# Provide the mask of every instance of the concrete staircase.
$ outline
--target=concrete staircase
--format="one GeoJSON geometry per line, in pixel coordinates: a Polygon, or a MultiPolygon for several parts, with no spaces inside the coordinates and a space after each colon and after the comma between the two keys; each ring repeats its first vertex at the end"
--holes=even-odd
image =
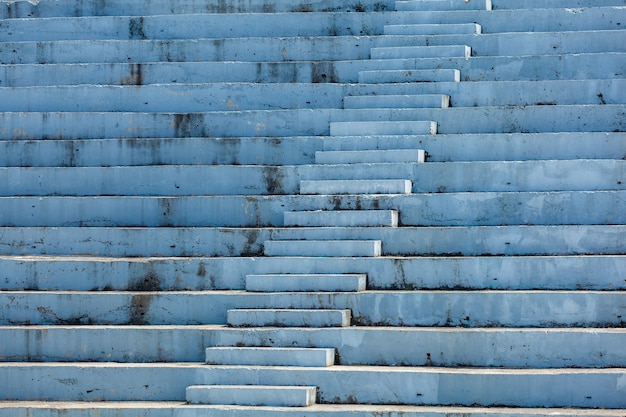
{"type": "Polygon", "coordinates": [[[42,0],[0,3],[0,379],[0,417],[114,416],[119,417],[280,416],[397,416],[490,415],[625,416],[626,410],[626,6],[625,0],[509,0],[293,1],[111,0],[96,2],[42,0]]]}

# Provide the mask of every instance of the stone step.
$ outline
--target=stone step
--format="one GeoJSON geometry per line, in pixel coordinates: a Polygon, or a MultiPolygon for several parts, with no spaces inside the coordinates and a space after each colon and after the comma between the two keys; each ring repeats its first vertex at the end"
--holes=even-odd
{"type": "MultiPolygon", "coordinates": [[[[302,257],[219,257],[131,258],[80,256],[39,256],[0,256],[1,289],[8,291],[24,290],[125,291],[182,291],[192,289],[203,291],[222,289],[245,290],[245,275],[275,274],[277,270],[293,275],[324,274],[368,274],[368,288],[377,290],[442,289],[456,288],[463,289],[526,290],[626,290],[626,255],[530,256],[420,257],[336,258],[302,257]],[[84,271],[89,271],[90,279],[84,280],[84,271]],[[206,271],[225,271],[220,274],[211,274],[206,271]]],[[[185,349],[193,351],[196,347],[185,345],[185,349]]]]}
{"type": "Polygon", "coordinates": [[[393,70],[371,71],[364,71],[359,73],[359,82],[366,83],[396,83],[429,82],[459,82],[461,78],[460,70],[452,69],[436,69],[434,70],[393,70]]]}
{"type": "Polygon", "coordinates": [[[432,193],[380,195],[330,195],[236,196],[124,197],[12,197],[0,198],[0,225],[15,227],[235,227],[277,227],[298,225],[317,226],[380,226],[395,227],[397,220],[393,212],[402,212],[402,226],[452,226],[555,225],[595,225],[626,224],[626,213],[620,209],[626,196],[626,190],[614,191],[510,192],[432,193]],[[285,206],[297,210],[284,215],[285,206]],[[394,210],[380,210],[386,206],[394,210]]]}
{"type": "Polygon", "coordinates": [[[205,363],[212,365],[246,365],[269,366],[294,366],[317,367],[325,367],[334,365],[335,359],[335,350],[328,348],[294,348],[272,347],[210,347],[206,349],[205,363]]]}
{"type": "Polygon", "coordinates": [[[466,45],[472,48],[472,54],[478,56],[517,56],[539,54],[551,55],[572,53],[625,52],[623,30],[592,30],[567,32],[526,32],[473,35],[392,35],[368,36],[273,37],[235,38],[184,40],[83,40],[3,42],[0,59],[4,64],[65,63],[118,63],[122,62],[133,63],[171,61],[219,61],[238,60],[258,62],[269,61],[369,59],[372,48],[393,47],[466,45]]]}
{"type": "Polygon", "coordinates": [[[451,0],[409,0],[407,1],[396,1],[396,10],[403,11],[409,10],[416,11],[427,11],[460,10],[492,10],[492,0],[483,0],[462,2],[451,0]]]}
{"type": "Polygon", "coordinates": [[[204,362],[205,358],[202,346],[208,342],[236,351],[238,346],[254,346],[265,344],[272,349],[283,346],[293,348],[308,348],[312,346],[335,346],[340,365],[348,366],[368,365],[377,366],[506,367],[530,369],[625,367],[626,357],[623,347],[626,336],[625,328],[521,328],[517,329],[497,328],[461,328],[383,327],[305,328],[227,328],[222,325],[156,326],[95,326],[91,325],[71,326],[14,325],[0,327],[0,336],[17,342],[6,345],[3,361],[42,362],[115,362],[119,363],[160,362],[204,362]]]}
{"type": "Polygon", "coordinates": [[[196,365],[185,363],[158,364],[32,363],[18,363],[10,362],[0,368],[1,378],[14,381],[3,393],[4,397],[23,400],[35,397],[46,400],[77,399],[84,401],[139,401],[149,399],[153,401],[185,401],[185,393],[182,387],[198,384],[267,384],[283,386],[302,384],[319,387],[319,402],[347,403],[350,396],[355,403],[388,403],[392,401],[410,405],[439,405],[452,404],[468,406],[552,407],[625,408],[626,400],[619,388],[619,382],[626,373],[624,368],[588,369],[562,369],[540,370],[484,368],[462,368],[454,369],[430,367],[419,368],[403,367],[392,369],[385,367],[351,367],[337,366],[325,368],[245,367],[196,365]],[[447,387],[463,383],[466,389],[433,389],[434,380],[447,387]],[[75,385],[68,386],[67,380],[76,381],[75,385]],[[159,378],[163,380],[158,384],[152,383],[159,378]],[[97,386],[101,392],[90,391],[97,386]]]}
{"type": "Polygon", "coordinates": [[[316,211],[293,211],[284,213],[284,226],[290,226],[313,227],[323,226],[354,226],[363,227],[367,226],[376,227],[398,227],[398,212],[393,210],[334,210],[326,211],[318,210],[316,211]]]}
{"type": "MultiPolygon", "coordinates": [[[[619,132],[626,129],[626,122],[622,116],[626,105],[554,105],[518,106],[433,109],[367,109],[345,110],[323,109],[279,110],[272,111],[258,110],[198,113],[134,113],[118,112],[76,113],[68,112],[36,113],[3,113],[5,130],[0,131],[0,140],[11,139],[31,140],[45,138],[49,139],[134,138],[189,137],[220,136],[238,137],[243,136],[310,136],[329,135],[329,123],[382,120],[382,128],[387,121],[402,122],[399,126],[415,126],[415,120],[429,120],[437,122],[437,134],[479,133],[596,132],[619,132]],[[55,131],[54,136],[49,134],[51,128],[55,131]],[[240,123],[243,118],[248,123],[240,123]]],[[[336,131],[333,135],[359,135],[359,132],[336,131]]],[[[378,132],[369,130],[363,135],[394,134],[388,131],[378,132]]],[[[427,122],[426,131],[421,133],[429,133],[431,122],[427,122]]],[[[391,123],[395,130],[399,125],[391,123]]],[[[407,134],[417,134],[413,130],[407,134]]]]}
{"type": "Polygon", "coordinates": [[[435,58],[456,57],[467,58],[471,57],[472,53],[471,47],[464,45],[452,45],[448,46],[414,46],[392,47],[374,47],[371,51],[371,59],[391,59],[414,58],[435,58]]]}
{"type": "Polygon", "coordinates": [[[382,252],[382,242],[378,240],[357,240],[353,239],[337,240],[327,240],[268,240],[264,242],[264,256],[295,256],[340,257],[372,257],[381,256],[382,252]]]}
{"type": "MultiPolygon", "coordinates": [[[[207,412],[216,417],[233,417],[234,407],[203,405],[205,406],[183,404],[179,401],[173,402],[148,401],[144,402],[115,402],[117,401],[82,403],[28,401],[16,402],[5,402],[0,408],[0,417],[30,416],[35,417],[52,416],[56,417],[63,415],[71,417],[99,417],[114,409],[116,417],[136,417],[137,407],[152,417],[170,417],[177,412],[189,415],[200,415],[207,412]]],[[[521,417],[537,417],[537,410],[532,408],[476,407],[444,406],[437,407],[423,406],[375,405],[361,405],[315,404],[306,408],[307,414],[340,417],[355,415],[362,417],[376,417],[382,414],[396,412],[400,408],[405,417],[420,417],[427,413],[431,416],[442,417],[455,413],[473,417],[480,417],[486,414],[495,417],[508,417],[513,413],[521,417]]],[[[541,411],[547,414],[562,417],[621,417],[624,410],[588,409],[571,409],[549,408],[541,411]]],[[[302,409],[291,407],[243,407],[247,416],[263,417],[272,416],[294,417],[302,415],[302,409]]]]}
{"type": "Polygon", "coordinates": [[[450,97],[447,95],[433,94],[425,95],[374,95],[348,96],[344,98],[344,108],[386,108],[415,107],[419,108],[423,107],[444,108],[449,107],[450,97]]]}
{"type": "Polygon", "coordinates": [[[0,247],[1,255],[17,256],[48,255],[76,256],[82,255],[116,257],[137,256],[172,256],[195,257],[228,256],[261,256],[265,244],[266,256],[357,256],[337,251],[365,247],[360,256],[376,256],[384,242],[385,256],[406,256],[549,255],[626,254],[626,228],[622,225],[561,225],[557,226],[487,226],[368,228],[260,228],[188,227],[150,228],[98,227],[0,227],[5,245],[0,247]],[[415,242],[410,246],[404,245],[405,240],[415,242]],[[316,248],[320,253],[307,252],[316,248]]]}
{"type": "Polygon", "coordinates": [[[189,404],[237,405],[283,407],[306,407],[315,403],[316,393],[317,389],[313,386],[278,386],[256,385],[196,385],[187,387],[186,392],[186,399],[189,404]]]}
{"type": "Polygon", "coordinates": [[[269,309],[256,308],[252,309],[238,309],[228,310],[227,315],[227,325],[234,327],[346,327],[350,326],[351,318],[351,312],[347,309],[343,310],[331,309],[269,309]]]}
{"type": "Polygon", "coordinates": [[[245,286],[245,291],[256,292],[311,292],[315,291],[320,292],[357,292],[366,290],[366,274],[269,274],[257,275],[246,275],[245,286]]]}
{"type": "Polygon", "coordinates": [[[498,56],[474,57],[470,60],[463,58],[430,58],[330,61],[264,62],[170,62],[128,64],[124,63],[110,64],[38,64],[0,65],[0,70],[4,76],[0,81],[0,86],[13,87],[88,84],[117,85],[142,85],[172,83],[206,83],[206,74],[211,73],[212,82],[242,82],[265,83],[271,82],[334,83],[358,82],[358,71],[393,69],[427,69],[437,67],[459,69],[466,81],[528,80],[535,81],[557,79],[609,79],[622,78],[625,70],[624,53],[584,53],[580,54],[535,55],[524,56],[523,66],[518,56],[498,56]]]}
{"type": "Polygon", "coordinates": [[[323,138],[323,150],[328,151],[386,150],[423,148],[428,150],[428,162],[523,160],[603,159],[620,159],[626,144],[626,134],[621,132],[605,133],[581,132],[569,133],[541,133],[527,134],[523,133],[505,134],[419,135],[399,135],[335,136],[323,138]]]}
{"type": "Polygon", "coordinates": [[[410,194],[412,191],[412,185],[411,180],[402,180],[379,179],[375,180],[303,180],[300,184],[300,194],[319,194],[324,195],[347,194],[410,194]]]}
{"type": "Polygon", "coordinates": [[[388,150],[373,150],[351,151],[317,151],[315,154],[315,162],[318,164],[335,164],[358,163],[382,163],[405,162],[411,162],[424,163],[426,158],[426,152],[422,149],[392,149],[388,150]]]}
{"type": "Polygon", "coordinates": [[[437,123],[432,121],[360,121],[334,122],[330,122],[330,134],[339,136],[346,135],[353,135],[376,134],[386,135],[401,134],[429,134],[433,135],[437,133],[437,123]]]}
{"type": "Polygon", "coordinates": [[[456,107],[599,104],[622,104],[626,101],[620,93],[626,86],[626,79],[601,80],[499,81],[458,82],[463,77],[459,70],[447,69],[443,70],[389,70],[361,71],[359,77],[364,84],[312,83],[297,83],[283,84],[221,83],[182,85],[175,84],[142,86],[139,90],[133,86],[92,86],[0,87],[0,111],[13,112],[64,111],[75,112],[118,111],[133,112],[139,110],[143,112],[192,112],[258,110],[329,108],[361,109],[366,108],[447,108],[450,102],[456,107]],[[389,88],[378,83],[403,83],[389,88]]]}
{"type": "Polygon", "coordinates": [[[220,13],[259,13],[337,11],[368,12],[390,10],[394,10],[394,1],[387,0],[374,3],[360,1],[350,5],[338,0],[297,1],[287,0],[274,0],[270,8],[266,3],[245,3],[235,0],[226,0],[216,4],[195,0],[176,1],[175,8],[169,0],[152,0],[148,2],[136,0],[130,1],[110,0],[103,4],[97,4],[77,2],[62,2],[50,1],[35,3],[24,1],[18,1],[4,4],[0,9],[0,19],[39,17],[114,16],[144,16],[178,14],[220,13]]]}
{"type": "Polygon", "coordinates": [[[476,23],[467,23],[463,24],[421,24],[389,25],[385,25],[383,34],[387,35],[429,35],[452,34],[481,34],[482,30],[481,26],[476,23]]]}
{"type": "Polygon", "coordinates": [[[612,6],[622,6],[625,4],[620,0],[572,0],[532,0],[522,3],[512,0],[492,0],[493,10],[508,9],[512,9],[516,10],[538,8],[536,9],[559,8],[570,8],[612,6]]]}
{"type": "Polygon", "coordinates": [[[361,292],[306,292],[270,293],[231,291],[124,292],[18,291],[5,291],[0,294],[1,305],[11,305],[11,309],[5,308],[0,317],[0,325],[173,325],[224,324],[239,327],[279,326],[314,327],[349,325],[351,312],[353,325],[365,326],[474,327],[538,327],[623,328],[626,311],[623,301],[626,291],[494,291],[490,290],[454,291],[368,291],[361,292]]]}

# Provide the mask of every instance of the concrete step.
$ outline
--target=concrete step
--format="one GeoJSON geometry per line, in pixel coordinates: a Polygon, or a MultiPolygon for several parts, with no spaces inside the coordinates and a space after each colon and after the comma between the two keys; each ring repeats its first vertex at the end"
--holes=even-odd
{"type": "Polygon", "coordinates": [[[277,227],[298,225],[307,226],[381,226],[394,227],[397,221],[391,212],[402,212],[402,226],[453,226],[544,225],[599,225],[626,224],[626,214],[620,209],[626,196],[626,190],[615,191],[509,192],[438,193],[354,195],[215,196],[148,197],[0,197],[0,225],[15,227],[277,227]],[[286,206],[296,210],[285,216],[283,212],[286,206]]]}
{"type": "Polygon", "coordinates": [[[469,58],[473,54],[470,46],[462,45],[438,46],[415,46],[393,47],[376,47],[371,49],[371,59],[390,59],[413,58],[431,58],[454,57],[469,58]]]}
{"type": "Polygon", "coordinates": [[[414,162],[421,163],[425,162],[426,156],[426,152],[422,149],[391,149],[389,150],[373,150],[351,151],[317,151],[315,154],[315,162],[318,164],[335,164],[358,163],[382,163],[405,162],[414,162]]]}
{"type": "Polygon", "coordinates": [[[265,274],[263,275],[246,275],[245,286],[246,291],[255,292],[311,292],[315,291],[320,292],[357,292],[366,290],[366,274],[265,274]]]}
{"type": "Polygon", "coordinates": [[[516,160],[610,159],[622,159],[626,142],[626,134],[619,132],[606,133],[574,132],[568,133],[432,135],[413,135],[397,136],[383,135],[318,137],[314,136],[207,138],[110,139],[65,140],[0,140],[0,167],[62,166],[195,165],[301,165],[315,163],[315,151],[353,151],[415,149],[428,149],[428,162],[516,160]]]}
{"type": "MultiPolygon", "coordinates": [[[[245,276],[249,275],[285,273],[295,275],[324,274],[352,274],[356,272],[368,275],[368,288],[380,290],[440,289],[549,290],[626,290],[626,259],[624,255],[538,256],[414,257],[338,258],[302,257],[219,257],[129,258],[83,256],[4,256],[0,257],[2,290],[11,291],[21,290],[128,291],[182,291],[192,289],[202,291],[231,289],[246,290],[245,276]],[[90,279],[84,280],[84,271],[89,271],[90,279]],[[224,271],[214,275],[209,271],[224,271]]],[[[185,345],[185,349],[195,352],[196,347],[185,345]]]]}
{"type": "Polygon", "coordinates": [[[330,134],[339,136],[346,135],[353,135],[376,134],[386,135],[401,134],[429,134],[433,135],[437,133],[437,123],[430,121],[360,121],[336,122],[330,122],[330,134]]]}
{"type": "Polygon", "coordinates": [[[351,312],[353,325],[366,326],[475,327],[574,327],[587,328],[624,327],[626,308],[623,303],[624,291],[495,291],[488,290],[458,291],[429,291],[391,291],[329,292],[247,293],[239,291],[116,292],[20,291],[8,291],[0,293],[0,303],[5,307],[0,318],[1,325],[172,325],[227,324],[238,327],[288,326],[303,327],[348,326],[351,312]]]}
{"type": "Polygon", "coordinates": [[[297,1],[277,0],[272,2],[271,6],[263,2],[259,3],[242,3],[236,0],[226,0],[218,4],[195,0],[178,1],[174,6],[169,0],[133,1],[110,0],[103,4],[98,4],[75,2],[47,2],[33,3],[26,1],[18,1],[4,4],[0,9],[0,18],[59,17],[94,16],[142,16],[180,14],[215,13],[256,13],[338,11],[368,12],[390,10],[394,10],[394,2],[387,0],[378,2],[374,4],[359,1],[348,6],[343,2],[337,0],[297,1]]]}
{"type": "Polygon", "coordinates": [[[419,108],[423,107],[444,108],[449,107],[450,97],[446,95],[432,94],[434,95],[374,95],[352,96],[348,96],[344,98],[344,108],[388,108],[415,107],[419,108]]]}
{"type": "Polygon", "coordinates": [[[545,55],[575,53],[626,52],[623,41],[625,36],[623,30],[592,30],[567,32],[526,32],[473,35],[432,35],[330,36],[300,37],[270,37],[181,40],[83,40],[3,42],[0,59],[4,64],[107,63],[132,63],[174,61],[219,61],[238,60],[258,62],[268,61],[369,59],[372,48],[393,47],[466,45],[472,48],[472,54],[478,56],[517,56],[539,54],[545,55]]]}
{"type": "Polygon", "coordinates": [[[430,69],[437,67],[461,70],[465,81],[529,80],[534,81],[557,79],[609,79],[622,78],[625,72],[624,53],[608,53],[595,53],[544,55],[526,55],[523,62],[516,56],[483,57],[475,56],[470,60],[463,58],[429,58],[329,61],[263,62],[178,62],[97,64],[38,64],[0,65],[0,70],[3,75],[0,86],[11,87],[89,84],[114,85],[142,85],[172,83],[189,83],[200,84],[206,82],[206,74],[210,73],[212,82],[242,82],[265,83],[271,82],[334,83],[358,82],[358,71],[393,69],[430,69]]]}
{"type": "Polygon", "coordinates": [[[364,71],[359,73],[359,82],[366,83],[401,83],[424,82],[459,82],[461,78],[460,72],[455,69],[436,69],[434,70],[393,70],[371,71],[364,71]]]}
{"type": "Polygon", "coordinates": [[[304,407],[309,406],[315,403],[316,393],[317,389],[313,386],[275,386],[253,385],[196,385],[187,387],[186,392],[186,399],[189,404],[239,405],[285,407],[304,407]]]}
{"type": "Polygon", "coordinates": [[[372,257],[381,256],[382,252],[382,243],[378,240],[361,240],[348,239],[344,240],[269,240],[264,242],[264,256],[296,256],[341,257],[372,257]]]}
{"type": "Polygon", "coordinates": [[[571,133],[497,134],[431,135],[403,135],[332,136],[322,138],[324,151],[389,150],[422,148],[427,149],[429,162],[521,160],[605,159],[621,159],[626,142],[626,134],[619,132],[608,133],[572,132],[571,133]]]}
{"type": "Polygon", "coordinates": [[[249,228],[225,228],[183,227],[179,228],[65,227],[0,228],[5,244],[0,254],[13,256],[52,255],[75,256],[80,255],[103,256],[182,256],[186,257],[235,256],[260,256],[265,249],[266,256],[356,256],[356,253],[343,253],[338,250],[366,248],[359,256],[377,256],[383,243],[386,256],[404,256],[549,255],[626,254],[625,226],[621,225],[562,225],[558,226],[487,226],[368,228],[289,228],[281,229],[249,228]],[[409,247],[402,242],[416,242],[409,247]],[[319,248],[320,253],[307,252],[319,248]]]}
{"type": "MultiPolygon", "coordinates": [[[[262,110],[197,113],[137,113],[115,112],[79,113],[57,112],[47,113],[3,113],[5,129],[0,132],[0,140],[11,139],[29,140],[45,138],[49,139],[132,138],[201,137],[209,135],[234,137],[245,136],[310,136],[329,135],[329,123],[381,120],[384,128],[387,121],[402,122],[400,126],[416,126],[414,120],[437,121],[437,133],[444,134],[472,133],[609,132],[626,130],[626,123],[622,116],[626,105],[586,105],[560,105],[548,106],[452,108],[442,109],[363,109],[351,110],[311,109],[266,111],[262,110]],[[55,135],[50,135],[50,129],[54,129],[55,135]],[[248,123],[240,123],[243,118],[248,123]],[[135,126],[128,130],[127,125],[135,126]]],[[[381,128],[382,132],[368,131],[361,134],[394,134],[381,128]]],[[[332,135],[358,135],[362,133],[341,131],[332,135]]],[[[410,132],[398,134],[417,134],[411,128],[410,132]]]]}
{"type": "Polygon", "coordinates": [[[416,0],[411,1],[396,1],[396,10],[408,10],[431,11],[456,10],[492,10],[492,0],[480,0],[476,1],[460,2],[452,0],[416,0]]]}
{"type": "Polygon", "coordinates": [[[350,326],[351,318],[351,314],[350,310],[322,309],[266,309],[256,308],[254,309],[238,309],[228,310],[227,315],[227,325],[234,327],[346,327],[350,326]]]}
{"type": "Polygon", "coordinates": [[[139,89],[133,86],[79,86],[15,87],[0,88],[0,111],[13,112],[50,111],[70,111],[187,112],[329,108],[359,109],[364,108],[447,108],[451,100],[454,107],[600,104],[624,104],[625,98],[618,93],[626,88],[626,79],[600,80],[504,81],[483,81],[459,83],[462,74],[457,70],[446,69],[442,70],[381,70],[360,72],[359,79],[365,84],[311,83],[307,84],[297,83],[282,84],[222,83],[183,85],[176,84],[143,86],[139,89]],[[378,83],[403,83],[389,88],[378,83]]]}
{"type": "MultiPolygon", "coordinates": [[[[159,402],[155,401],[137,402],[119,402],[113,401],[97,403],[47,402],[34,401],[16,402],[5,402],[0,408],[0,417],[20,417],[61,416],[63,412],[70,416],[99,417],[114,409],[117,417],[135,417],[138,408],[151,417],[172,417],[177,413],[183,413],[190,416],[199,416],[208,412],[217,417],[242,415],[260,417],[275,416],[294,417],[302,415],[302,409],[290,407],[276,407],[216,406],[206,405],[202,406],[181,404],[181,402],[159,402]]],[[[441,407],[384,405],[361,405],[315,404],[306,408],[307,414],[314,416],[325,416],[344,417],[349,416],[374,417],[384,413],[392,413],[402,409],[403,416],[416,417],[426,414],[441,417],[455,413],[478,417],[487,414],[494,417],[506,417],[513,413],[522,417],[537,417],[537,410],[532,408],[517,408],[491,407],[487,408],[450,406],[441,407]]],[[[552,408],[541,411],[552,415],[562,417],[621,417],[624,410],[588,409],[565,409],[552,408]]]]}
{"type": "Polygon", "coordinates": [[[379,227],[398,227],[398,212],[394,210],[337,210],[327,211],[317,210],[315,211],[293,211],[284,213],[284,226],[291,226],[313,227],[322,226],[358,226],[362,227],[366,226],[379,227]]]}
{"type": "Polygon", "coordinates": [[[402,25],[385,25],[383,34],[387,35],[428,35],[451,34],[481,34],[482,30],[481,26],[476,23],[468,23],[464,24],[418,24],[412,25],[408,24],[402,25]]]}
{"type": "Polygon", "coordinates": [[[401,367],[394,369],[387,367],[349,367],[337,366],[325,368],[243,367],[194,365],[186,363],[156,364],[97,364],[93,363],[49,364],[7,363],[0,370],[2,377],[15,382],[3,394],[7,397],[22,401],[36,396],[40,399],[53,400],[65,399],[123,401],[152,400],[185,401],[185,391],[182,387],[198,384],[265,384],[288,386],[302,384],[319,387],[319,402],[347,403],[350,396],[356,403],[389,403],[391,399],[409,405],[440,405],[453,404],[469,406],[552,407],[582,407],[625,408],[625,399],[620,390],[615,388],[626,372],[623,368],[530,370],[483,368],[463,368],[453,369],[430,367],[421,368],[401,367]],[[434,380],[447,387],[463,383],[465,390],[433,388],[434,380]],[[77,384],[68,387],[64,382],[68,377],[77,384]],[[102,391],[84,393],[98,386],[102,391]],[[159,384],[152,383],[160,377],[163,381],[159,384]],[[51,371],[57,376],[50,379],[51,371]]]}
{"type": "Polygon", "coordinates": [[[346,194],[410,194],[412,187],[411,180],[391,180],[380,179],[376,180],[305,180],[300,182],[300,194],[319,194],[323,195],[346,194]]]}
{"type": "Polygon", "coordinates": [[[599,368],[624,367],[626,356],[623,347],[626,336],[625,328],[517,328],[476,328],[366,327],[356,326],[337,328],[229,328],[222,325],[168,326],[100,326],[86,325],[76,326],[40,325],[20,326],[0,326],[0,336],[20,343],[7,344],[3,361],[40,362],[106,362],[129,363],[174,362],[204,362],[205,358],[203,346],[207,343],[218,345],[236,352],[237,345],[252,347],[263,345],[269,348],[303,348],[333,346],[337,349],[338,365],[369,365],[376,366],[507,367],[523,369],[536,368],[546,369],[563,368],[599,368]]]}
{"type": "Polygon", "coordinates": [[[271,347],[210,347],[206,349],[205,363],[212,365],[246,365],[269,366],[294,366],[317,367],[325,367],[334,365],[335,359],[335,350],[327,348],[293,348],[271,347]]]}

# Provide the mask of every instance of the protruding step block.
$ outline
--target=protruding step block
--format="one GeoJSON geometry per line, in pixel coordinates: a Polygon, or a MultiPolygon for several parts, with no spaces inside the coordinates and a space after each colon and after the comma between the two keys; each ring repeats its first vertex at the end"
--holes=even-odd
{"type": "Polygon", "coordinates": [[[460,71],[455,69],[433,69],[431,70],[388,70],[366,71],[360,71],[358,77],[359,83],[367,83],[371,84],[382,83],[398,83],[421,82],[460,82],[460,71]]]}
{"type": "Polygon", "coordinates": [[[388,108],[445,108],[449,107],[450,100],[450,96],[439,94],[425,94],[421,95],[378,95],[356,96],[348,96],[344,98],[344,109],[388,108]]]}
{"type": "Polygon", "coordinates": [[[386,25],[384,28],[384,35],[436,35],[459,34],[482,34],[482,28],[479,24],[473,23],[461,24],[412,24],[390,25],[386,25]]]}
{"type": "Polygon", "coordinates": [[[400,162],[425,163],[426,152],[421,149],[390,149],[388,150],[372,150],[350,151],[317,151],[315,155],[315,162],[318,164],[339,164],[362,163],[391,163],[400,162]]]}
{"type": "Polygon", "coordinates": [[[284,222],[285,226],[315,227],[397,227],[398,223],[398,212],[394,210],[318,210],[314,211],[297,211],[284,213],[284,222]]]}
{"type": "Polygon", "coordinates": [[[466,58],[471,57],[471,47],[466,45],[444,45],[440,46],[401,46],[379,47],[375,47],[371,49],[371,59],[390,59],[413,58],[442,58],[457,57],[466,58]]]}
{"type": "Polygon", "coordinates": [[[359,194],[410,194],[412,191],[412,183],[410,180],[396,179],[380,179],[378,180],[303,180],[300,184],[300,194],[315,195],[359,194]]]}
{"type": "Polygon", "coordinates": [[[358,292],[366,290],[366,274],[265,274],[263,275],[246,275],[246,291],[259,292],[358,292]]]}
{"type": "Polygon", "coordinates": [[[234,327],[305,327],[309,328],[332,327],[346,327],[350,326],[351,318],[351,310],[317,309],[234,309],[227,311],[227,325],[234,327]]]}
{"type": "Polygon", "coordinates": [[[433,135],[437,133],[437,122],[433,121],[350,121],[346,122],[330,122],[330,132],[331,136],[385,135],[408,135],[431,134],[433,135]]]}
{"type": "Polygon", "coordinates": [[[247,365],[270,366],[292,366],[315,367],[325,367],[334,365],[335,357],[335,349],[331,348],[296,348],[274,347],[211,347],[206,349],[206,363],[212,365],[247,365]]]}
{"type": "Polygon", "coordinates": [[[316,394],[317,388],[313,386],[266,386],[260,385],[256,386],[250,385],[196,385],[187,387],[186,392],[186,398],[188,403],[195,404],[227,405],[264,406],[287,407],[306,407],[314,404],[316,399],[316,394]]]}
{"type": "Polygon", "coordinates": [[[395,2],[397,11],[438,11],[461,10],[492,10],[492,0],[401,0],[395,2]]]}
{"type": "Polygon", "coordinates": [[[380,256],[382,252],[382,241],[378,240],[271,240],[264,243],[264,252],[265,256],[296,256],[319,257],[373,257],[380,256]]]}

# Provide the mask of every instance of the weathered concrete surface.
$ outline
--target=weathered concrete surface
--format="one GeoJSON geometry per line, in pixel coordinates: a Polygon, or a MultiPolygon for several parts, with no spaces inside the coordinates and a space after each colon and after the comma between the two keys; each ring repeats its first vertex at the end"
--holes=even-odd
{"type": "MultiPolygon", "coordinates": [[[[245,416],[262,417],[278,416],[293,417],[302,417],[302,409],[269,407],[223,406],[191,405],[180,402],[108,402],[94,403],[66,402],[44,402],[31,401],[27,402],[3,402],[4,407],[0,409],[0,417],[29,417],[33,415],[48,417],[71,416],[92,417],[203,417],[208,413],[217,417],[241,417],[245,416]]],[[[312,416],[353,417],[377,417],[382,413],[395,416],[410,417],[447,417],[451,415],[459,415],[475,417],[508,417],[512,415],[526,417],[541,417],[547,414],[560,417],[623,417],[623,410],[591,409],[569,409],[557,408],[547,409],[491,407],[487,408],[475,407],[448,407],[385,405],[361,405],[357,404],[345,405],[316,404],[306,408],[306,414],[312,416]]]]}
{"type": "Polygon", "coordinates": [[[433,58],[331,61],[263,62],[202,62],[120,63],[102,64],[94,63],[72,64],[45,64],[0,65],[0,71],[3,75],[0,85],[7,87],[89,84],[118,85],[142,85],[166,83],[204,83],[209,73],[213,82],[253,82],[258,83],[281,82],[330,83],[351,83],[358,82],[358,71],[390,69],[426,69],[435,67],[459,69],[465,81],[565,80],[572,79],[619,79],[625,75],[624,53],[608,53],[596,53],[541,55],[525,56],[522,61],[516,56],[457,58],[433,58]]]}
{"type": "Polygon", "coordinates": [[[366,274],[269,274],[257,275],[246,275],[245,284],[246,291],[255,292],[286,292],[290,291],[305,292],[311,292],[315,291],[324,292],[353,292],[364,291],[366,288],[366,274]]]}
{"type": "Polygon", "coordinates": [[[222,325],[108,326],[51,326],[33,325],[28,327],[4,326],[0,328],[0,334],[4,340],[13,340],[20,343],[6,344],[2,361],[66,362],[71,360],[89,362],[202,362],[206,360],[204,353],[207,346],[294,347],[306,348],[331,346],[337,349],[338,365],[354,365],[408,366],[546,368],[578,366],[583,368],[624,367],[626,356],[623,348],[626,331],[622,328],[589,329],[521,328],[482,328],[364,327],[306,329],[302,328],[227,328],[222,325]]]}
{"type": "Polygon", "coordinates": [[[335,240],[328,239],[312,240],[307,239],[303,240],[277,240],[281,238],[274,238],[274,240],[268,240],[264,242],[264,256],[298,256],[341,257],[372,257],[381,256],[382,252],[382,242],[379,240],[339,239],[335,240]]]}
{"type": "Polygon", "coordinates": [[[320,367],[333,366],[335,359],[335,350],[327,348],[296,348],[268,347],[210,347],[205,350],[206,354],[205,362],[208,364],[219,365],[247,365],[270,366],[305,366],[320,367]]]}
{"type": "Polygon", "coordinates": [[[109,290],[131,291],[245,289],[245,276],[249,274],[273,274],[277,271],[294,274],[318,273],[325,274],[360,272],[368,274],[368,288],[383,290],[446,289],[501,289],[508,290],[523,289],[568,290],[574,288],[593,290],[626,290],[626,255],[564,256],[538,256],[434,257],[328,258],[303,257],[291,258],[237,257],[215,258],[118,258],[74,257],[60,256],[1,256],[0,280],[3,290],[69,290],[86,291],[109,290]],[[90,280],[83,278],[87,274],[90,280]]]}
{"type": "MultiPolygon", "coordinates": [[[[258,256],[262,254],[265,243],[278,240],[289,241],[300,241],[303,250],[310,241],[343,240],[369,241],[381,240],[384,256],[424,256],[555,255],[626,254],[626,227],[622,225],[563,225],[559,226],[489,226],[366,228],[217,228],[121,228],[73,227],[49,228],[0,228],[3,244],[0,248],[3,255],[44,255],[141,256],[258,256]]],[[[306,252],[298,252],[295,256],[307,256],[306,252]]],[[[285,250],[290,246],[284,243],[285,250]]]]}
{"type": "Polygon", "coordinates": [[[231,383],[236,380],[245,383],[283,385],[302,383],[319,387],[320,401],[329,402],[348,403],[350,395],[359,402],[388,403],[401,402],[414,405],[445,404],[477,405],[476,400],[482,405],[530,406],[551,407],[566,406],[624,408],[623,381],[626,370],[622,368],[592,370],[580,369],[523,370],[501,369],[473,369],[364,367],[360,368],[339,366],[324,368],[238,367],[172,363],[168,364],[115,364],[111,363],[41,364],[7,363],[0,371],[5,377],[15,381],[31,381],[25,385],[17,384],[6,392],[6,396],[18,399],[32,399],[33,390],[38,390],[37,399],[59,399],[71,397],[86,400],[107,399],[115,401],[142,398],[157,400],[184,400],[184,386],[198,384],[231,383]],[[50,372],[61,377],[50,378],[50,372]],[[116,381],[114,386],[104,381],[116,381]]]}
{"type": "Polygon", "coordinates": [[[322,226],[347,226],[398,227],[398,212],[393,210],[333,210],[323,211],[317,210],[315,211],[297,211],[284,213],[284,220],[285,226],[299,226],[303,227],[322,226]]]}
{"type": "Polygon", "coordinates": [[[118,325],[129,324],[168,324],[187,325],[227,323],[234,326],[257,327],[278,325],[284,327],[317,327],[359,325],[363,326],[510,327],[624,327],[626,308],[623,304],[624,291],[597,292],[585,291],[376,291],[336,293],[241,293],[236,291],[138,292],[78,292],[56,291],[36,292],[14,291],[0,293],[0,303],[6,311],[0,318],[2,325],[50,324],[65,325],[90,324],[118,325]]]}

